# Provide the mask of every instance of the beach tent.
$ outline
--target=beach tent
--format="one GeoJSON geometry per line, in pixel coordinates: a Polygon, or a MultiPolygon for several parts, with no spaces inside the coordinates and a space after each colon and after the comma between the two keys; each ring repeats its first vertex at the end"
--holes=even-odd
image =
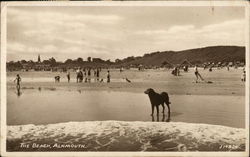
{"type": "Polygon", "coordinates": [[[178,66],[184,66],[188,65],[189,66],[194,66],[186,59],[178,66]]]}
{"type": "Polygon", "coordinates": [[[171,68],[175,67],[172,65],[174,64],[172,64],[169,62],[165,60],[165,61],[162,62],[162,67],[171,68]]]}

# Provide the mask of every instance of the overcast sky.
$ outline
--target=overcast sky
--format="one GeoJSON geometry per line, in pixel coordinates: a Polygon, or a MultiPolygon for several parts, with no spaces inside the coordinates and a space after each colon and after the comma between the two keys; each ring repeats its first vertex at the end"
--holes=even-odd
{"type": "Polygon", "coordinates": [[[114,60],[117,58],[121,59],[130,56],[140,56],[144,54],[156,51],[179,50],[209,46],[222,45],[231,45],[244,46],[244,26],[245,22],[244,17],[245,15],[243,7],[207,7],[131,7],[88,7],[8,7],[7,14],[7,60],[37,60],[37,55],[40,54],[42,60],[47,59],[53,56],[57,61],[64,61],[68,58],[75,59],[81,56],[85,61],[88,56],[114,60]]]}

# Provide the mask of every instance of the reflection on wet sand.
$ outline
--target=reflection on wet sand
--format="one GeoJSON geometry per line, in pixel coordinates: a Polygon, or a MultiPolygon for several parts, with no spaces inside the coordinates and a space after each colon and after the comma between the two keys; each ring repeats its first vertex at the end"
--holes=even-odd
{"type": "MultiPolygon", "coordinates": [[[[170,122],[171,118],[170,120],[170,116],[167,117],[167,119],[165,114],[162,114],[162,117],[161,122],[170,122]]],[[[150,116],[152,117],[152,122],[155,122],[155,115],[150,116]]],[[[157,115],[156,116],[156,121],[159,122],[159,117],[161,116],[157,115]]]]}
{"type": "Polygon", "coordinates": [[[167,113],[156,116],[156,114],[152,117],[149,116],[151,109],[150,102],[145,94],[129,92],[121,92],[106,90],[94,90],[70,89],[70,90],[61,88],[37,86],[36,88],[32,87],[24,87],[18,88],[8,88],[7,101],[8,106],[7,110],[8,122],[9,125],[25,124],[35,123],[33,124],[44,124],[74,121],[94,121],[103,120],[138,121],[143,121],[182,122],[203,123],[223,125],[235,127],[244,127],[244,96],[227,96],[225,100],[225,96],[189,95],[171,95],[171,99],[174,105],[172,105],[171,118],[167,113]],[[16,113],[24,113],[28,108],[31,112],[25,115],[16,113]],[[45,118],[30,118],[32,117],[47,117],[45,118]],[[196,102],[193,102],[195,96],[196,102]],[[140,114],[137,113],[141,110],[140,114]],[[229,118],[233,116],[235,118],[229,118]]]}
{"type": "Polygon", "coordinates": [[[20,89],[20,85],[18,88],[17,86],[17,96],[20,97],[22,93],[20,89]]]}

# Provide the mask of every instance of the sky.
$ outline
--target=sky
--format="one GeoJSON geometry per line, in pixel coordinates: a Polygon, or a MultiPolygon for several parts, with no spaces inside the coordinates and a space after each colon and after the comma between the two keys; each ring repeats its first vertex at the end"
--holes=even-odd
{"type": "Polygon", "coordinates": [[[244,7],[207,7],[203,6],[195,7],[155,6],[154,7],[132,6],[83,6],[51,7],[31,6],[27,7],[21,6],[17,7],[9,6],[7,12],[7,61],[15,61],[23,59],[28,60],[36,60],[39,53],[42,60],[53,57],[58,61],[64,61],[68,58],[73,59],[80,57],[87,61],[87,57],[109,59],[113,61],[118,58],[121,59],[131,56],[141,56],[147,53],[158,51],[167,51],[171,50],[175,51],[209,46],[226,45],[245,46],[245,38],[244,34],[245,28],[245,16],[244,7]]]}

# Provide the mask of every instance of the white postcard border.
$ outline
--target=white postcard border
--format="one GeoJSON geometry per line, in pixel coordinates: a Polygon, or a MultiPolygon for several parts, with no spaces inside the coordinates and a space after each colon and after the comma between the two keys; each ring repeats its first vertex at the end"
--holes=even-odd
{"type": "Polygon", "coordinates": [[[233,157],[240,156],[248,156],[249,152],[249,88],[249,29],[249,22],[250,18],[249,13],[249,3],[246,1],[154,1],[156,2],[148,1],[93,1],[69,2],[41,1],[39,2],[2,2],[1,5],[1,155],[4,156],[68,156],[127,156],[208,156],[229,156],[233,157]],[[245,100],[246,104],[245,108],[246,116],[245,126],[246,126],[246,152],[6,152],[6,137],[7,133],[6,124],[6,64],[6,58],[7,42],[6,38],[7,32],[7,6],[212,6],[241,6],[245,7],[246,18],[245,16],[246,23],[245,27],[246,31],[245,41],[246,55],[246,69],[247,73],[245,95],[246,99],[245,100]]]}

